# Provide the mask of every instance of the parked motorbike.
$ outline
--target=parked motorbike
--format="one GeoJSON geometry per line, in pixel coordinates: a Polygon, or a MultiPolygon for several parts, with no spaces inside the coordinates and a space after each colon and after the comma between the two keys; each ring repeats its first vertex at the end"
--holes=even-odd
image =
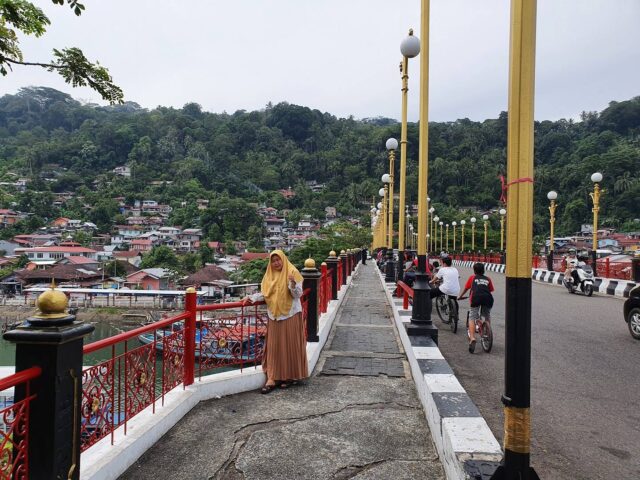
{"type": "Polygon", "coordinates": [[[577,274],[574,276],[565,277],[562,282],[567,289],[572,294],[579,290],[586,296],[592,296],[594,288],[594,277],[592,268],[584,262],[580,262],[573,271],[577,274]]]}

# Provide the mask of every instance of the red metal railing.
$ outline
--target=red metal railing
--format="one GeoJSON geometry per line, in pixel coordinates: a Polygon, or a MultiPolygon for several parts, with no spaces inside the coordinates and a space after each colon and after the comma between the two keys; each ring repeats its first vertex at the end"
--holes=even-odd
{"type": "Polygon", "coordinates": [[[261,363],[267,328],[268,317],[263,302],[257,302],[249,306],[244,306],[242,302],[196,306],[196,311],[200,313],[196,328],[195,358],[198,363],[198,375],[200,379],[204,371],[225,367],[238,367],[243,368],[247,365],[255,366],[261,363]],[[203,312],[220,312],[224,314],[208,318],[203,316],[203,312]]]}
{"type": "MultiPolygon", "coordinates": [[[[128,421],[150,405],[154,414],[157,400],[163,404],[167,393],[181,384],[185,387],[193,383],[197,362],[199,378],[207,371],[223,367],[243,368],[248,365],[256,366],[261,363],[266,335],[268,318],[263,302],[257,302],[247,307],[241,302],[206,305],[196,305],[196,293],[186,293],[186,311],[178,315],[86,345],[83,350],[86,354],[110,348],[109,359],[83,370],[82,404],[81,409],[81,452],[109,435],[113,444],[115,430],[122,425],[126,436],[128,421]],[[214,315],[206,318],[203,312],[210,312],[214,315]]],[[[301,299],[303,319],[306,333],[310,289],[306,289],[301,299]]]]}
{"type": "Polygon", "coordinates": [[[18,387],[24,384],[25,392],[25,398],[17,402],[5,400],[0,406],[0,479],[29,479],[29,437],[30,403],[37,396],[31,393],[31,381],[40,376],[42,371],[39,367],[32,367],[0,380],[0,391],[18,387]]]}
{"type": "Polygon", "coordinates": [[[407,285],[402,281],[397,281],[396,296],[398,297],[402,295],[403,299],[403,309],[406,310],[409,308],[410,299],[412,303],[414,293],[412,288],[407,285]]]}
{"type": "MultiPolygon", "coordinates": [[[[597,259],[596,268],[596,276],[604,278],[628,280],[632,281],[632,265],[630,261],[611,261],[608,257],[597,259]]],[[[500,255],[455,254],[452,259],[466,261],[502,264],[502,259],[500,255]]],[[[553,271],[562,272],[566,271],[566,264],[563,256],[553,256],[553,271]]],[[[534,255],[532,258],[532,268],[547,268],[547,257],[542,255],[534,255]]],[[[587,263],[591,264],[591,260],[587,263]]]]}
{"type": "Polygon", "coordinates": [[[81,414],[81,452],[110,434],[113,443],[114,430],[123,425],[125,435],[128,421],[151,404],[154,412],[156,402],[159,398],[164,405],[164,395],[185,380],[184,376],[185,370],[185,320],[190,316],[189,311],[176,316],[95,342],[85,345],[83,351],[84,355],[104,349],[110,348],[110,358],[83,370],[81,414]]]}

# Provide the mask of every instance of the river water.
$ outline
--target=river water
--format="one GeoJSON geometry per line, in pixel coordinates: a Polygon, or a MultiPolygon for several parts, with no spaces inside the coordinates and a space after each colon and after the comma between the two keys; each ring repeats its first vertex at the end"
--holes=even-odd
{"type": "MultiPolygon", "coordinates": [[[[121,333],[139,326],[134,323],[126,323],[110,321],[106,318],[102,319],[98,318],[90,322],[95,326],[95,330],[85,338],[84,343],[86,344],[121,333]]],[[[0,366],[13,366],[15,363],[15,345],[0,338],[0,366]]],[[[84,366],[93,365],[110,357],[111,353],[110,347],[85,356],[83,360],[84,366]]],[[[140,345],[137,340],[130,340],[130,347],[140,345]]]]}

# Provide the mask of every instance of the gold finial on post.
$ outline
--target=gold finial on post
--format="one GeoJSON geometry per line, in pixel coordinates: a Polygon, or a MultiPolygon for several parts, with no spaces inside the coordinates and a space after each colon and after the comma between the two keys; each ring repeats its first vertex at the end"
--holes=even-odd
{"type": "Polygon", "coordinates": [[[36,307],[41,312],[33,317],[43,319],[55,319],[67,317],[69,315],[66,311],[68,304],[68,299],[64,292],[56,289],[55,281],[52,277],[52,282],[50,288],[39,295],[36,301],[36,307]]]}

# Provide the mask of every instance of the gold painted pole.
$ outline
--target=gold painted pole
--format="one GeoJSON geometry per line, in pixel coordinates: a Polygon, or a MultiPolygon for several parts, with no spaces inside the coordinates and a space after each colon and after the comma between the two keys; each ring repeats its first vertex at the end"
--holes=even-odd
{"type": "Polygon", "coordinates": [[[442,252],[444,244],[443,242],[444,222],[439,222],[440,230],[440,249],[442,252]]]}
{"type": "Polygon", "coordinates": [[[507,202],[507,239],[505,293],[505,389],[502,397],[504,406],[504,453],[503,462],[493,475],[492,479],[516,479],[531,480],[539,478],[530,466],[530,437],[531,343],[531,303],[532,283],[531,276],[532,258],[531,254],[533,215],[534,135],[534,88],[535,80],[536,0],[511,0],[509,96],[508,108],[507,182],[510,186],[507,202]]]}
{"type": "Polygon", "coordinates": [[[475,252],[475,222],[472,222],[472,252],[475,252]]]}
{"type": "Polygon", "coordinates": [[[555,214],[556,208],[557,206],[555,200],[551,200],[549,208],[550,216],[550,244],[549,251],[553,256],[554,248],[554,236],[555,214]]]}
{"type": "Polygon", "coordinates": [[[381,211],[383,226],[383,246],[388,246],[388,236],[387,213],[387,208],[388,186],[386,183],[384,186],[384,190],[383,203],[381,211]]]}
{"type": "MultiPolygon", "coordinates": [[[[402,82],[402,107],[400,152],[401,156],[400,163],[400,176],[399,221],[399,230],[400,234],[398,244],[399,251],[404,251],[405,245],[404,232],[404,220],[403,213],[405,209],[406,181],[407,144],[407,116],[408,82],[408,57],[404,56],[401,64],[402,82]]],[[[409,35],[413,34],[413,30],[409,30],[409,35]]]]}
{"type": "Polygon", "coordinates": [[[449,250],[449,225],[447,222],[446,227],[446,246],[445,251],[448,252],[449,250]]]}
{"type": "Polygon", "coordinates": [[[418,194],[418,255],[422,256],[426,255],[427,214],[428,180],[428,139],[429,67],[429,26],[430,4],[429,0],[421,0],[421,24],[420,69],[420,92],[419,135],[419,149],[418,194]]]}
{"type": "Polygon", "coordinates": [[[453,228],[453,245],[452,249],[455,253],[456,249],[456,230],[457,222],[453,222],[452,224],[453,228]]]}
{"type": "Polygon", "coordinates": [[[394,202],[394,173],[395,150],[391,149],[389,152],[389,174],[390,176],[388,204],[389,205],[388,210],[388,248],[393,250],[393,229],[394,223],[393,218],[394,210],[393,206],[394,202]]]}
{"type": "Polygon", "coordinates": [[[486,219],[484,222],[484,249],[486,253],[487,248],[487,244],[488,226],[488,222],[486,219]]]}
{"type": "Polygon", "coordinates": [[[462,220],[461,223],[461,250],[464,254],[464,244],[465,236],[464,233],[466,220],[462,220]]]}

